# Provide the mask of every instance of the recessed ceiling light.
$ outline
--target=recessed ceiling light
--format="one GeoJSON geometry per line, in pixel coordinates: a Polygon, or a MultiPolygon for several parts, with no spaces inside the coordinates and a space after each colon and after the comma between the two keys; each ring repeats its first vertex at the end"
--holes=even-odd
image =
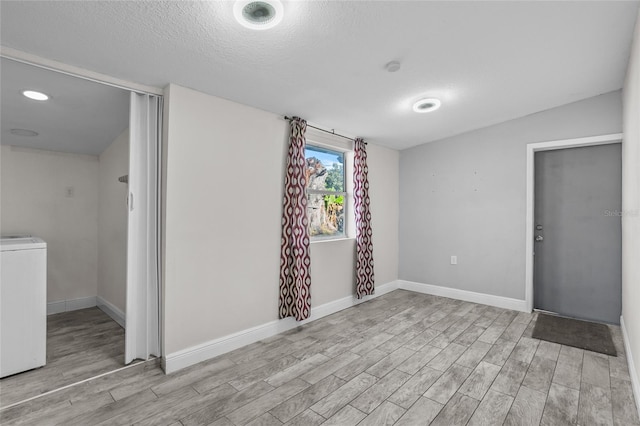
{"type": "Polygon", "coordinates": [[[21,93],[26,97],[34,100],[41,101],[45,101],[49,99],[49,96],[41,92],[30,90],[26,90],[21,93]]]}
{"type": "Polygon", "coordinates": [[[413,111],[419,113],[424,113],[433,111],[438,109],[441,105],[441,101],[437,99],[433,98],[427,99],[422,99],[413,104],[413,111]]]}
{"type": "Polygon", "coordinates": [[[283,6],[280,0],[237,0],[234,5],[234,15],[237,21],[242,25],[248,28],[256,30],[263,30],[273,28],[281,22],[283,17],[283,6]]]}
{"type": "Polygon", "coordinates": [[[10,132],[11,134],[19,136],[34,137],[39,135],[39,133],[32,130],[24,129],[19,129],[15,128],[17,129],[11,129],[10,132]]]}

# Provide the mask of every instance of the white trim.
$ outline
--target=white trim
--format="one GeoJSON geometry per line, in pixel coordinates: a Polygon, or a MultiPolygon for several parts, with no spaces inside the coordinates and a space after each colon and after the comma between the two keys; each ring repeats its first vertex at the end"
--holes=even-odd
{"type": "MultiPolygon", "coordinates": [[[[345,153],[353,151],[353,141],[337,135],[329,133],[309,127],[308,127],[305,135],[306,143],[310,145],[315,145],[321,148],[325,148],[345,153]]],[[[314,124],[307,122],[308,126],[314,125],[314,124]]]]}
{"type": "Polygon", "coordinates": [[[399,284],[395,281],[376,287],[375,295],[367,296],[362,299],[356,299],[353,295],[312,308],[310,318],[299,323],[292,318],[277,320],[244,330],[167,355],[162,358],[162,369],[168,374],[239,348],[292,329],[372,299],[397,289],[399,284]]]}
{"type": "Polygon", "coordinates": [[[526,211],[525,224],[526,228],[525,233],[525,296],[526,310],[530,312],[533,310],[533,269],[534,261],[533,257],[534,247],[534,191],[535,175],[534,177],[535,166],[534,162],[535,156],[535,152],[541,151],[562,149],[567,148],[592,146],[619,143],[622,139],[622,133],[615,133],[606,135],[559,140],[527,144],[526,151],[526,211]]]}
{"type": "Polygon", "coordinates": [[[376,294],[359,299],[352,296],[343,298],[312,308],[310,318],[299,323],[292,318],[288,318],[273,321],[235,333],[179,351],[169,354],[162,358],[162,367],[166,373],[170,374],[179,370],[286,331],[359,304],[395,290],[399,289],[446,297],[513,310],[527,312],[525,301],[521,300],[486,294],[402,280],[398,280],[376,287],[376,294]]]}
{"type": "Polygon", "coordinates": [[[58,301],[54,302],[48,302],[47,305],[47,315],[50,315],[59,313],[66,312],[66,301],[58,301]]]}
{"type": "Polygon", "coordinates": [[[113,304],[97,295],[96,302],[97,307],[119,324],[122,328],[126,328],[126,318],[125,313],[113,304]]]}
{"type": "Polygon", "coordinates": [[[47,59],[42,57],[4,46],[0,46],[0,57],[19,62],[80,78],[139,93],[159,95],[163,96],[163,89],[132,82],[120,79],[103,74],[53,60],[47,59]]]}
{"type": "Polygon", "coordinates": [[[634,359],[629,340],[623,316],[620,316],[620,324],[622,332],[629,373],[631,380],[634,398],[639,417],[640,417],[640,384],[638,374],[634,364],[634,359]]]}
{"type": "Polygon", "coordinates": [[[96,305],[96,296],[95,296],[66,300],[51,302],[47,303],[47,315],[50,315],[65,312],[73,311],[97,306],[96,305]]]}
{"type": "Polygon", "coordinates": [[[493,306],[505,309],[527,312],[526,304],[524,300],[516,299],[493,295],[452,288],[421,283],[402,280],[398,280],[398,287],[399,289],[445,297],[476,303],[493,306]]]}
{"type": "Polygon", "coordinates": [[[332,242],[351,241],[355,241],[355,237],[339,237],[337,238],[323,238],[325,239],[320,238],[315,240],[311,240],[310,243],[311,244],[321,243],[332,242]]]}

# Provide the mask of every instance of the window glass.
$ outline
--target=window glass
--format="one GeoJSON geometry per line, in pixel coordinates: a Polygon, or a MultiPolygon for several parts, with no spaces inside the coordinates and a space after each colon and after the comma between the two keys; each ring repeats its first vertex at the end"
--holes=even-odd
{"type": "Polygon", "coordinates": [[[305,150],[306,164],[306,175],[307,187],[309,228],[310,236],[315,239],[344,237],[345,212],[346,202],[344,160],[344,153],[314,146],[308,144],[305,150]]]}

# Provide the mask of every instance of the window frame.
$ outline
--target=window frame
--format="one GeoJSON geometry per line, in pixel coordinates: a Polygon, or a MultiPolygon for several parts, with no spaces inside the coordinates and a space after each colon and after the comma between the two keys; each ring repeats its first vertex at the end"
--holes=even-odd
{"type": "MultiPolygon", "coordinates": [[[[348,150],[335,146],[318,142],[312,139],[307,139],[305,149],[310,148],[321,152],[330,153],[337,153],[342,156],[343,174],[343,191],[335,191],[312,189],[305,186],[305,194],[308,204],[310,195],[340,195],[344,197],[343,206],[343,229],[341,233],[337,235],[318,235],[312,236],[309,229],[309,237],[311,243],[337,240],[343,240],[349,238],[348,235],[349,222],[348,218],[349,210],[349,202],[351,198],[351,194],[347,189],[348,182],[347,177],[348,150]]],[[[307,157],[305,151],[305,163],[307,157]]],[[[307,210],[307,218],[309,217],[307,210]]]]}

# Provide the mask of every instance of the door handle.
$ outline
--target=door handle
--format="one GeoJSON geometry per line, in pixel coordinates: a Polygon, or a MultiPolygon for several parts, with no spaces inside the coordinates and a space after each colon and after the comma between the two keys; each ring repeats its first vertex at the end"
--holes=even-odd
{"type": "Polygon", "coordinates": [[[541,242],[543,241],[543,237],[542,235],[538,235],[535,237],[535,241],[537,242],[541,242]]]}

